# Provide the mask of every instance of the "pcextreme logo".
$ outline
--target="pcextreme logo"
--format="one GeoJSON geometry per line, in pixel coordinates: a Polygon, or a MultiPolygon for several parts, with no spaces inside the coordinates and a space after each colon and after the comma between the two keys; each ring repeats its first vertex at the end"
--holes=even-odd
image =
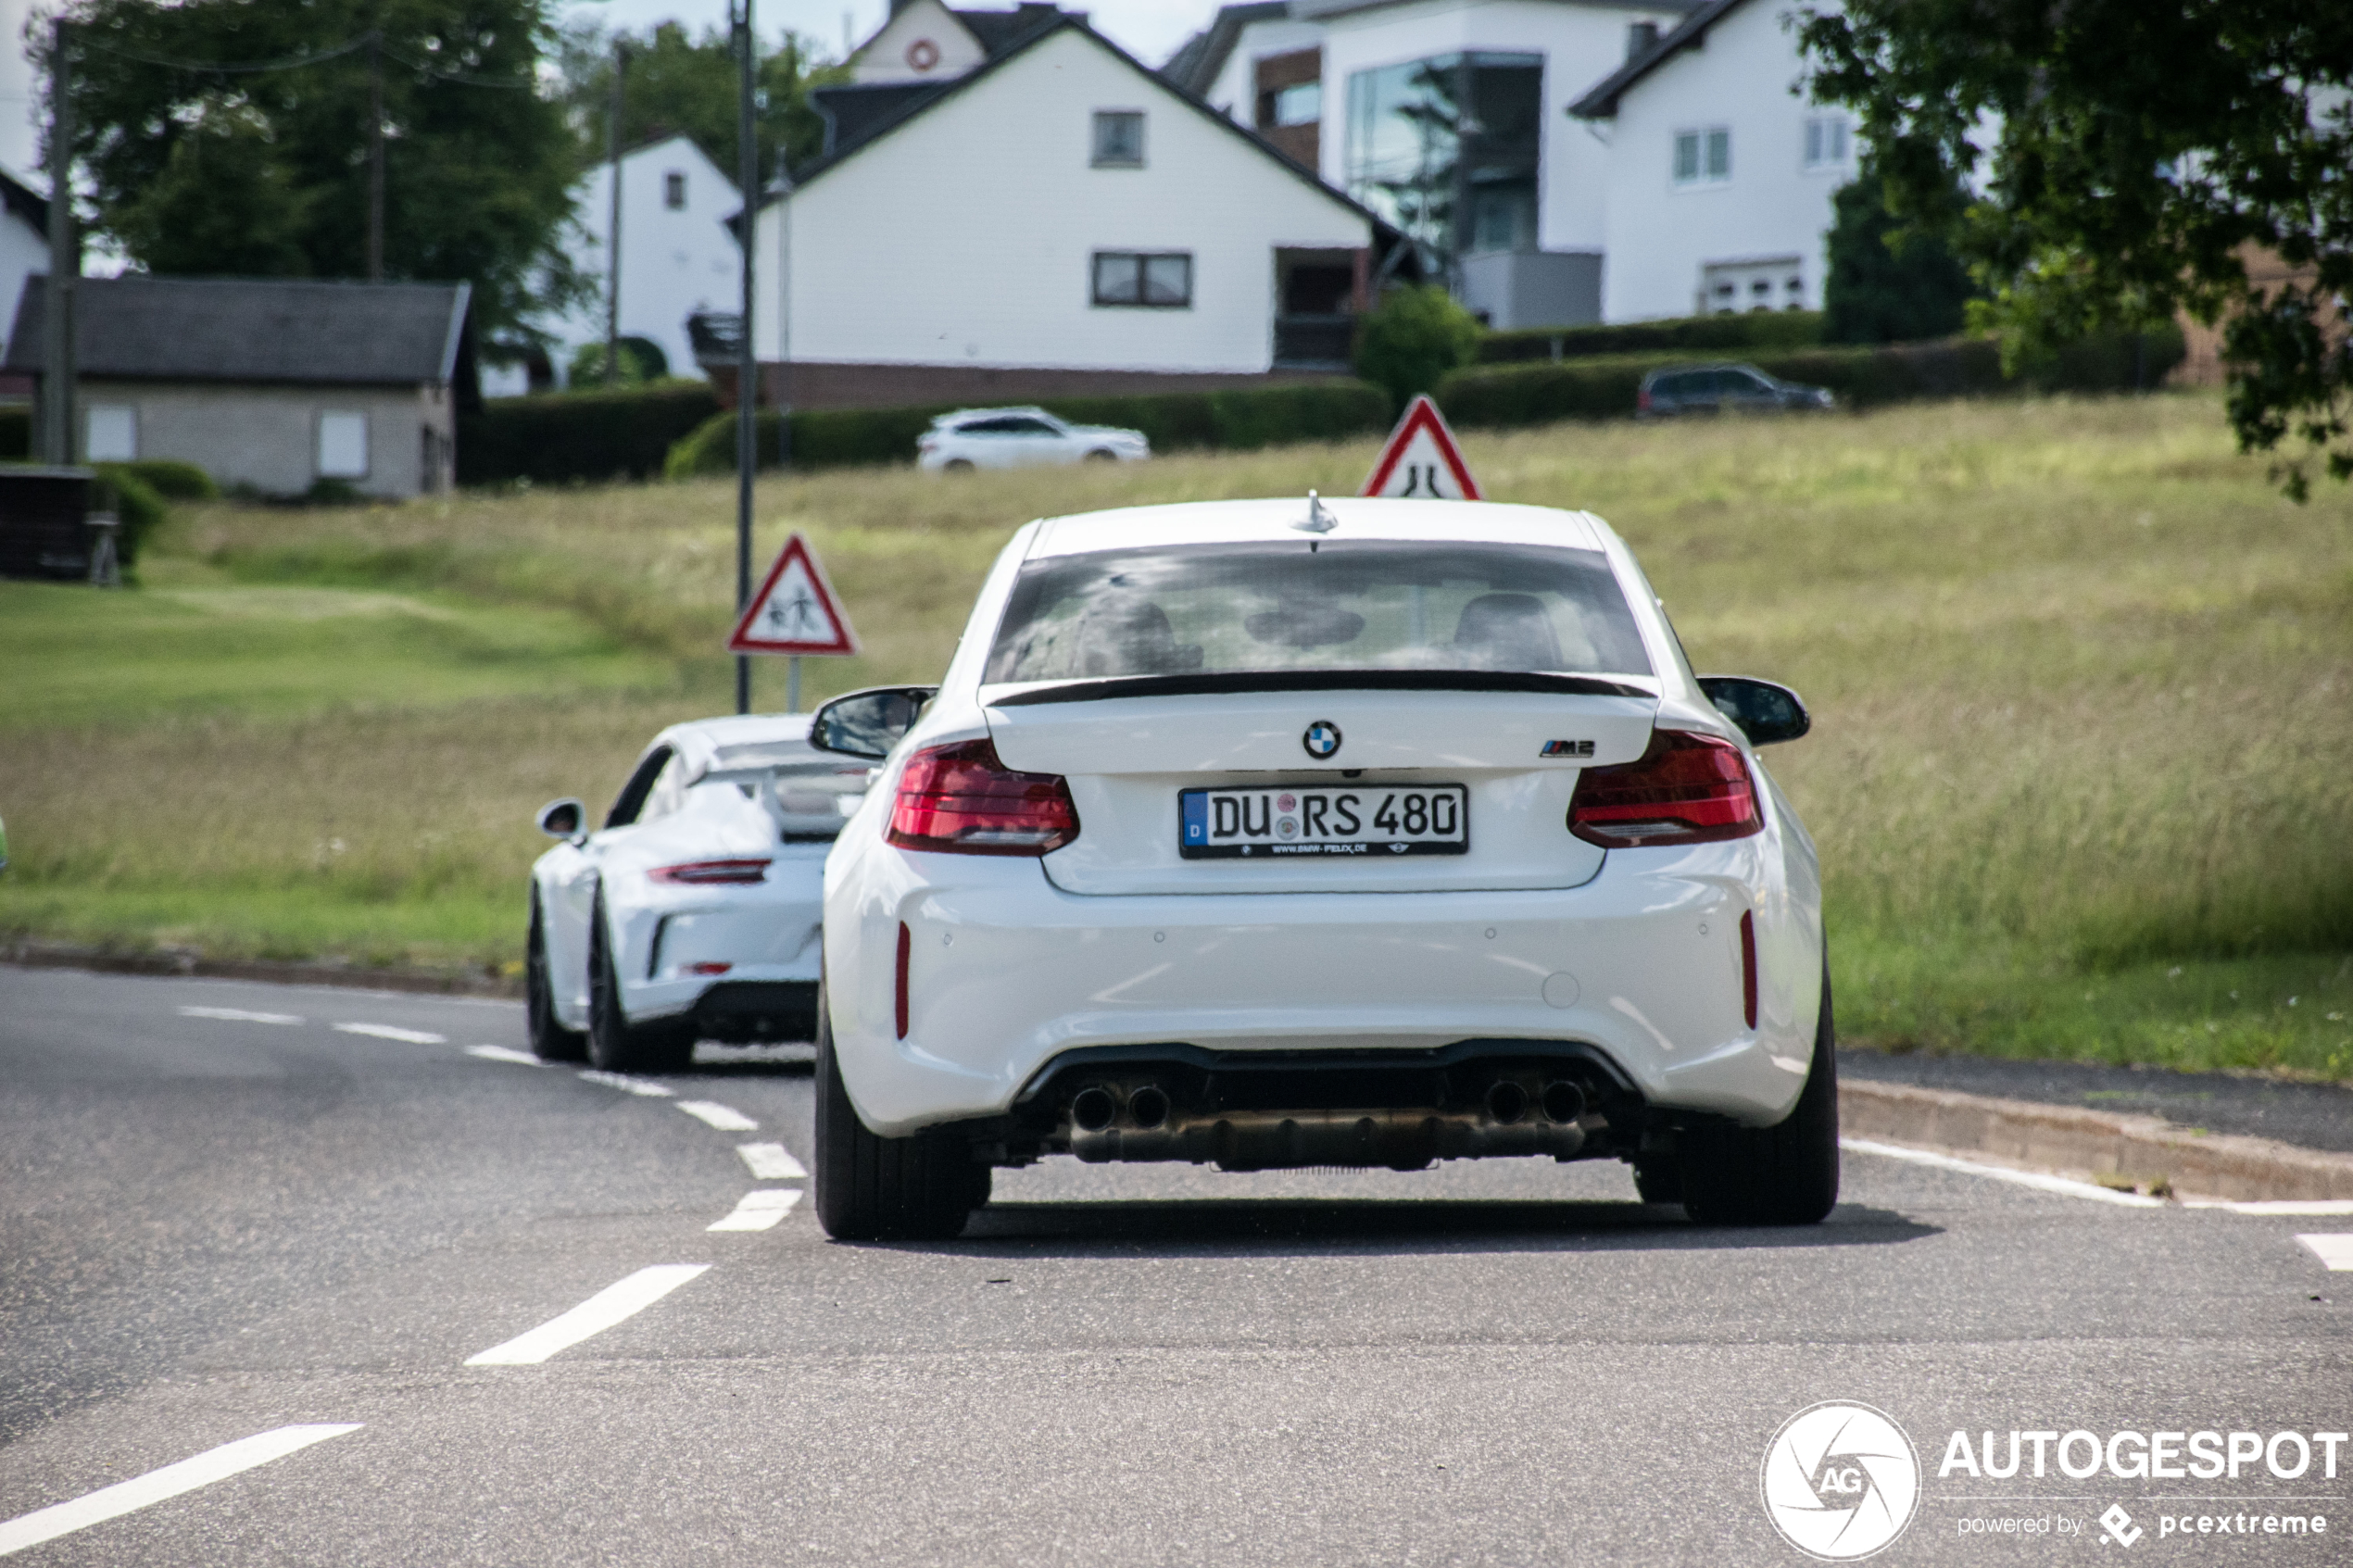
{"type": "Polygon", "coordinates": [[[1920,1468],[1913,1445],[1890,1416],[1866,1404],[1828,1400],[1802,1411],[1784,1423],[1768,1446],[1760,1480],[1764,1505],[1778,1532],[1794,1548],[1820,1561],[1847,1562],[1869,1557],[1898,1539],[1911,1523],[1920,1498],[1920,1468]]]}

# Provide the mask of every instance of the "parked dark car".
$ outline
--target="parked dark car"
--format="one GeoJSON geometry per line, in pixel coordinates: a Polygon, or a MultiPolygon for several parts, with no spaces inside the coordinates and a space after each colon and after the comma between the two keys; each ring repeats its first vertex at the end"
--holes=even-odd
{"type": "Polygon", "coordinates": [[[1832,395],[1827,388],[1783,382],[1755,367],[1739,363],[1680,367],[1650,372],[1642,383],[1637,398],[1637,417],[1656,417],[1731,410],[1755,411],[1825,408],[1833,406],[1832,395]]]}

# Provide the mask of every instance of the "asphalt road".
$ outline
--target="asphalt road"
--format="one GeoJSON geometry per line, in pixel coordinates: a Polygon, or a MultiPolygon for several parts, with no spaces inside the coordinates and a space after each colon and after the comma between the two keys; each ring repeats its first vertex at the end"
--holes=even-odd
{"type": "MultiPolygon", "coordinates": [[[[648,1085],[520,1061],[521,1010],[505,1003],[0,968],[0,1547],[28,1563],[1792,1563],[1759,1480],[1782,1424],[1821,1401],[1875,1406],[1907,1436],[1921,1477],[1910,1523],[1877,1562],[2353,1562],[2353,1216],[2133,1204],[1850,1151],[1837,1213],[1808,1230],[1735,1233],[1643,1208],[1618,1166],[1491,1162],[1418,1174],[1229,1175],[1051,1163],[1000,1175],[999,1202],[949,1245],[838,1246],[794,1192],[810,1145],[806,1053],[706,1051],[698,1071],[648,1085]],[[1951,1462],[1951,1434],[2248,1432],[2296,1477],[1971,1476],[1951,1462]]],[[[1820,1519],[1903,1502],[1900,1443],[1808,1471],[1820,1519]]]]}

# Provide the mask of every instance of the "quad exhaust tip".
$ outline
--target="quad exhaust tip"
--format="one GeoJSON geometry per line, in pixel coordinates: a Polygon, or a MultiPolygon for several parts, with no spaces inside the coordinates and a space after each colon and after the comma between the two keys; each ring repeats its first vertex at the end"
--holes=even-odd
{"type": "Polygon", "coordinates": [[[1171,1102],[1166,1093],[1156,1085],[1147,1085],[1133,1090],[1128,1098],[1128,1111],[1136,1126],[1145,1130],[1157,1129],[1167,1120],[1171,1110],[1171,1102]]]}
{"type": "Polygon", "coordinates": [[[1541,1107],[1547,1118],[1555,1123],[1569,1124],[1579,1122],[1586,1110],[1586,1098],[1580,1085],[1570,1080],[1555,1080],[1545,1086],[1541,1096],[1541,1107]]]}
{"type": "Polygon", "coordinates": [[[1091,1133],[1103,1131],[1111,1125],[1117,1113],[1117,1102],[1108,1089],[1095,1085],[1080,1090],[1071,1100],[1071,1113],[1074,1123],[1081,1130],[1091,1133]]]}
{"type": "Polygon", "coordinates": [[[1499,1123],[1508,1125],[1516,1123],[1526,1115],[1529,1106],[1529,1098],[1525,1088],[1516,1082],[1505,1078],[1491,1085],[1487,1097],[1488,1110],[1492,1120],[1499,1123]]]}

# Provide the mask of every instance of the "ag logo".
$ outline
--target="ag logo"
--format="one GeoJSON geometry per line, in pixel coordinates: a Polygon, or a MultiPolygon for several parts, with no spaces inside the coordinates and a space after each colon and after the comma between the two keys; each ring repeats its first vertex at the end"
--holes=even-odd
{"type": "Polygon", "coordinates": [[[1804,1553],[1823,1561],[1843,1562],[1866,1558],[1894,1542],[1910,1524],[1919,1499],[1919,1468],[1912,1444],[1892,1419],[1871,1407],[1847,1402],[1824,1402],[1799,1412],[1784,1424],[1769,1445],[1762,1474],[1763,1500],[1769,1517],[1785,1540],[1804,1553]]]}
{"type": "Polygon", "coordinates": [[[1332,721],[1319,721],[1309,725],[1302,737],[1303,747],[1310,756],[1318,759],[1327,759],[1335,755],[1341,746],[1342,736],[1340,729],[1332,721]]]}

